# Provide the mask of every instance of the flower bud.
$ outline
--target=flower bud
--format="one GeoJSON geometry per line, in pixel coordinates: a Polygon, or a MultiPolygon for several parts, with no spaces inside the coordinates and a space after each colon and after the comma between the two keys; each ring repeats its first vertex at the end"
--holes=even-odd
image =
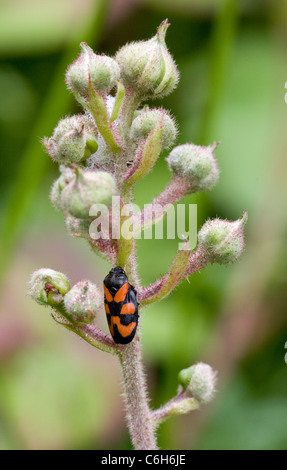
{"type": "Polygon", "coordinates": [[[64,300],[64,305],[66,313],[67,318],[71,321],[75,323],[82,324],[87,324],[92,323],[95,317],[101,306],[102,298],[101,294],[97,287],[90,282],[85,280],[80,282],[73,286],[71,290],[65,295],[64,300]]]}
{"type": "Polygon", "coordinates": [[[56,307],[61,304],[63,300],[63,296],[69,291],[71,287],[69,282],[67,278],[64,274],[55,271],[51,269],[43,268],[36,271],[32,274],[29,286],[30,286],[29,293],[36,302],[43,305],[49,305],[53,307],[56,307]]]}
{"type": "Polygon", "coordinates": [[[166,159],[170,170],[174,173],[175,176],[183,177],[190,182],[191,190],[193,192],[197,192],[211,190],[217,182],[219,174],[219,171],[213,154],[214,146],[203,147],[192,144],[184,144],[174,148],[166,159]]]}
{"type": "Polygon", "coordinates": [[[186,369],[181,370],[178,376],[178,380],[184,391],[190,396],[202,403],[206,403],[211,401],[214,395],[216,382],[216,372],[208,365],[203,363],[199,363],[186,369]]]}
{"type": "Polygon", "coordinates": [[[57,180],[53,183],[50,194],[50,199],[55,208],[59,210],[64,210],[64,208],[62,202],[62,192],[65,187],[74,179],[75,173],[71,168],[65,167],[64,166],[60,168],[62,173],[57,180]]]}
{"type": "Polygon", "coordinates": [[[63,207],[73,216],[80,219],[88,219],[91,206],[95,204],[103,204],[109,206],[112,202],[112,196],[116,194],[116,186],[115,181],[111,174],[107,172],[101,171],[85,170],[77,169],[73,179],[62,191],[61,196],[61,202],[63,207]]]}
{"type": "Polygon", "coordinates": [[[66,165],[83,161],[96,151],[98,147],[96,140],[97,133],[97,129],[92,118],[87,115],[76,115],[60,120],[51,138],[44,138],[42,142],[47,152],[53,160],[66,165]]]}
{"type": "Polygon", "coordinates": [[[89,83],[91,83],[95,90],[104,94],[108,94],[115,85],[120,75],[120,70],[116,61],[108,56],[102,55],[96,55],[90,47],[86,43],[81,43],[82,52],[73,64],[70,65],[66,73],[66,83],[69,90],[74,94],[76,98],[80,97],[80,102],[88,100],[89,96],[89,83]]]}
{"type": "Polygon", "coordinates": [[[231,222],[227,220],[215,219],[206,222],[198,233],[198,242],[207,257],[211,263],[227,264],[236,261],[244,251],[244,227],[247,221],[247,213],[246,210],[241,218],[235,221],[231,222]]]}
{"type": "Polygon", "coordinates": [[[131,138],[136,141],[147,138],[151,131],[153,131],[158,123],[162,121],[162,149],[168,149],[173,145],[176,138],[177,133],[177,129],[173,119],[171,117],[168,112],[162,109],[149,109],[141,112],[134,120],[131,127],[131,138]]]}
{"type": "Polygon", "coordinates": [[[159,27],[156,35],[151,40],[131,43],[124,46],[119,50],[115,57],[121,69],[121,77],[124,84],[134,89],[140,98],[161,98],[171,93],[177,84],[179,76],[178,71],[173,59],[166,46],[165,41],[166,32],[169,25],[166,19],[159,27]]]}
{"type": "Polygon", "coordinates": [[[89,230],[91,223],[91,219],[78,219],[70,215],[67,215],[66,220],[65,219],[67,229],[70,234],[71,235],[75,237],[89,239],[90,237],[89,230]]]}

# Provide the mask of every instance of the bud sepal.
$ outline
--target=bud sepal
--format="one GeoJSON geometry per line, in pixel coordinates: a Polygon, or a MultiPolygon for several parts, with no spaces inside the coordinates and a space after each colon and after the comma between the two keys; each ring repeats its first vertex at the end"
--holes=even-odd
{"type": "Polygon", "coordinates": [[[71,290],[66,294],[64,298],[64,302],[65,314],[66,318],[74,324],[89,324],[93,322],[98,312],[102,305],[102,297],[100,292],[96,286],[90,282],[86,280],[79,282],[71,288],[71,290]]]}
{"type": "Polygon", "coordinates": [[[95,54],[93,50],[85,43],[80,44],[82,50],[80,55],[68,68],[66,74],[66,83],[68,88],[82,104],[88,102],[89,94],[89,84],[91,83],[95,90],[102,94],[108,94],[115,85],[120,75],[120,70],[116,61],[108,56],[95,54]]]}
{"type": "Polygon", "coordinates": [[[95,204],[103,204],[109,206],[112,202],[112,196],[116,194],[116,184],[114,178],[110,173],[103,171],[84,170],[76,168],[73,180],[61,191],[61,205],[69,214],[79,219],[88,219],[89,217],[91,207],[95,204]]]}
{"type": "Polygon", "coordinates": [[[227,264],[237,261],[243,252],[245,247],[244,234],[244,229],[248,218],[247,211],[245,211],[241,218],[235,221],[231,222],[227,220],[218,219],[218,218],[208,221],[204,224],[198,234],[198,241],[201,249],[210,263],[227,264]]]}
{"type": "Polygon", "coordinates": [[[131,170],[125,178],[127,186],[130,186],[147,175],[151,171],[161,152],[162,146],[163,129],[162,120],[157,123],[155,128],[149,133],[148,138],[139,145],[137,153],[135,160],[135,167],[133,166],[131,170]]]}
{"type": "Polygon", "coordinates": [[[131,87],[134,91],[142,100],[149,99],[161,98],[171,93],[178,83],[179,75],[177,68],[174,61],[165,44],[165,36],[169,24],[166,19],[159,27],[156,35],[151,40],[131,43],[126,45],[119,50],[115,57],[121,69],[121,78],[125,86],[131,87]]]}
{"type": "Polygon", "coordinates": [[[170,115],[166,110],[159,108],[160,109],[154,108],[156,109],[143,109],[137,116],[132,123],[130,134],[131,139],[135,141],[139,141],[143,139],[147,139],[150,133],[156,128],[157,124],[160,124],[162,128],[162,150],[170,148],[174,144],[177,134],[177,129],[176,125],[174,121],[170,115]]]}
{"type": "Polygon", "coordinates": [[[188,368],[181,370],[178,375],[178,379],[180,386],[180,391],[184,391],[188,396],[192,397],[200,403],[206,403],[210,402],[213,398],[215,393],[216,379],[217,373],[207,364],[202,363],[198,363],[188,368]]]}
{"type": "Polygon", "coordinates": [[[94,121],[92,117],[88,115],[77,115],[75,116],[69,116],[59,121],[58,125],[54,130],[52,137],[48,138],[43,138],[42,142],[47,152],[51,158],[61,164],[68,165],[72,163],[78,163],[84,161],[98,149],[97,138],[98,132],[94,121]]]}
{"type": "Polygon", "coordinates": [[[29,295],[39,304],[53,307],[57,308],[57,307],[62,305],[64,297],[69,291],[71,287],[68,279],[63,273],[55,271],[51,269],[45,268],[41,268],[34,272],[31,277],[29,285],[29,295]]]}
{"type": "Polygon", "coordinates": [[[166,159],[170,170],[172,171],[175,177],[179,177],[190,183],[190,192],[194,193],[211,190],[214,187],[218,180],[219,172],[213,153],[215,146],[209,146],[207,147],[195,145],[191,143],[181,145],[174,148],[166,159]]]}

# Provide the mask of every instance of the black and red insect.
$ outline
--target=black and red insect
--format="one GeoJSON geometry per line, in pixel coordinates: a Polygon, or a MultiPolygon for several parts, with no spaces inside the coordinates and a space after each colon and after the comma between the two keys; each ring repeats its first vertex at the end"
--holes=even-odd
{"type": "Polygon", "coordinates": [[[124,270],[120,267],[114,267],[104,279],[104,286],[105,308],[108,323],[111,334],[115,342],[121,344],[127,344],[133,340],[136,332],[138,321],[138,304],[136,296],[136,291],[132,285],[128,282],[128,278],[124,270]]]}

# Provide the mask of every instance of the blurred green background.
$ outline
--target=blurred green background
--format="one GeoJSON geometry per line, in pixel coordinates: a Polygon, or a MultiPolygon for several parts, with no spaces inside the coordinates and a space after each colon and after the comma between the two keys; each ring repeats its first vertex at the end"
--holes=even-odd
{"type": "MultiPolygon", "coordinates": [[[[198,145],[221,141],[216,153],[221,173],[220,182],[211,193],[185,198],[185,203],[198,203],[198,228],[209,217],[236,219],[248,209],[247,250],[239,262],[229,267],[209,266],[186,281],[168,298],[145,311],[143,321],[143,347],[152,406],[157,408],[176,393],[178,371],[198,361],[208,362],[218,370],[217,394],[213,403],[189,415],[172,419],[160,427],[159,444],[162,449],[287,449],[287,365],[285,361],[287,335],[286,268],[287,207],[286,203],[287,105],[284,100],[287,77],[287,2],[272,0],[118,0],[0,0],[0,53],[1,225],[0,252],[1,265],[0,334],[0,449],[130,449],[121,400],[121,379],[117,359],[93,348],[52,321],[48,311],[35,304],[26,294],[30,274],[39,267],[48,267],[67,273],[73,283],[85,278],[100,283],[110,267],[104,261],[92,256],[84,241],[71,238],[66,234],[62,215],[54,210],[49,201],[49,188],[59,172],[41,148],[40,139],[45,135],[50,136],[58,120],[66,114],[80,111],[63,84],[65,69],[78,54],[80,41],[85,41],[97,51],[113,55],[119,47],[129,41],[151,37],[162,20],[168,17],[171,24],[167,36],[167,43],[179,67],[181,79],[176,91],[159,104],[173,112],[179,126],[178,144],[192,141],[198,145]]],[[[177,249],[177,240],[140,240],[139,245],[140,275],[144,285],[164,274],[177,249]]],[[[136,187],[136,203],[148,203],[168,182],[169,174],[163,155],[152,173],[136,187]]],[[[103,314],[97,323],[107,332],[103,314]]]]}

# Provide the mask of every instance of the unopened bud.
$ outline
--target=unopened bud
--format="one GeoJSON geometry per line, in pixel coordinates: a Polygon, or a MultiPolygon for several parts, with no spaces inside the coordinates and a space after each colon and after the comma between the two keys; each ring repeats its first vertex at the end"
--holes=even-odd
{"type": "Polygon", "coordinates": [[[186,369],[181,370],[178,376],[178,380],[180,384],[183,389],[189,396],[194,398],[202,403],[206,403],[211,401],[213,397],[215,392],[216,378],[216,372],[208,365],[203,363],[199,363],[186,369]]]}
{"type": "Polygon", "coordinates": [[[179,75],[177,68],[174,61],[165,44],[165,37],[167,29],[169,25],[166,19],[159,27],[156,35],[151,40],[131,43],[124,46],[119,50],[115,57],[121,69],[121,77],[124,84],[134,89],[140,98],[161,98],[171,93],[176,86],[178,81],[179,75]]]}
{"type": "Polygon", "coordinates": [[[71,288],[70,284],[67,278],[64,274],[55,271],[51,269],[43,268],[34,272],[31,278],[29,286],[29,293],[36,302],[43,305],[49,305],[53,307],[56,307],[62,303],[65,295],[71,288]]]}
{"type": "Polygon", "coordinates": [[[76,163],[86,159],[97,150],[98,146],[96,139],[97,135],[97,129],[93,120],[89,115],[76,115],[61,120],[55,129],[51,138],[44,138],[42,142],[47,152],[52,159],[60,163],[67,165],[71,163],[76,163]]]}
{"type": "Polygon", "coordinates": [[[89,239],[90,237],[89,230],[91,223],[91,219],[78,219],[70,215],[67,215],[66,220],[66,226],[69,233],[74,237],[84,238],[89,239]]]}
{"type": "Polygon", "coordinates": [[[161,123],[162,131],[162,149],[167,149],[171,147],[174,143],[176,138],[177,133],[177,129],[174,121],[171,117],[168,112],[162,109],[148,109],[142,111],[134,120],[131,127],[131,138],[136,141],[147,138],[151,131],[153,131],[158,123],[161,123]]]}
{"type": "Polygon", "coordinates": [[[75,171],[70,168],[62,166],[60,169],[61,170],[61,174],[57,180],[53,183],[50,194],[50,199],[55,208],[59,210],[64,210],[64,208],[62,202],[62,192],[65,187],[73,180],[75,176],[75,171]]]}
{"type": "Polygon", "coordinates": [[[85,170],[77,169],[73,179],[62,191],[61,196],[61,202],[64,208],[73,216],[80,219],[88,219],[91,206],[95,204],[103,204],[109,206],[112,202],[112,196],[116,194],[116,186],[114,178],[110,173],[102,171],[85,170]]]}
{"type": "Polygon", "coordinates": [[[100,292],[96,286],[90,282],[85,280],[86,281],[81,281],[72,287],[72,289],[65,295],[64,300],[64,305],[67,318],[74,323],[81,324],[87,324],[92,323],[95,317],[101,306],[102,297],[100,292]]]}
{"type": "Polygon", "coordinates": [[[67,86],[75,96],[76,98],[80,97],[80,102],[88,100],[89,96],[89,82],[96,91],[107,95],[115,85],[120,75],[120,70],[117,62],[108,56],[95,54],[91,48],[86,43],[81,43],[82,52],[75,62],[69,66],[66,75],[66,80],[67,86]]]}
{"type": "Polygon", "coordinates": [[[215,219],[206,222],[198,233],[198,242],[210,262],[214,263],[225,264],[231,263],[237,260],[243,252],[245,244],[244,241],[244,227],[247,221],[247,213],[246,210],[241,218],[235,221],[231,222],[227,220],[215,219]]]}
{"type": "Polygon", "coordinates": [[[218,180],[219,172],[213,153],[214,146],[205,147],[192,144],[184,144],[174,148],[166,159],[170,170],[177,176],[184,178],[190,182],[192,192],[198,192],[211,190],[214,187],[218,180]]]}

